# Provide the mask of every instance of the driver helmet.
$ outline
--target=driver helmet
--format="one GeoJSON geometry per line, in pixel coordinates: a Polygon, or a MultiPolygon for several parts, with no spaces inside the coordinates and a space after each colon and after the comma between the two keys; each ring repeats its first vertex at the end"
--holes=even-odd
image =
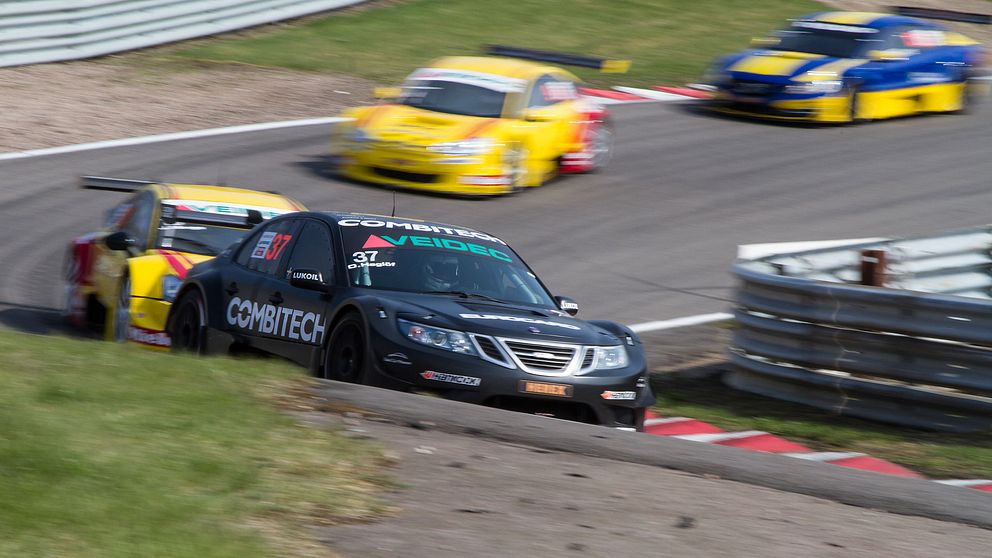
{"type": "Polygon", "coordinates": [[[457,257],[445,255],[431,255],[425,261],[423,267],[423,278],[425,290],[432,291],[442,291],[451,290],[453,286],[457,284],[459,275],[459,267],[457,257]]]}

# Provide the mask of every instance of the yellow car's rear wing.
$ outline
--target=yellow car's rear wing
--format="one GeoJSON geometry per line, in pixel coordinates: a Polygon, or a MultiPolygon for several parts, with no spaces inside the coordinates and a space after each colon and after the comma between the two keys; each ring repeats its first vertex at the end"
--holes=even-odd
{"type": "Polygon", "coordinates": [[[128,179],[94,176],[83,176],[80,178],[81,188],[88,189],[112,191],[129,193],[134,192],[152,184],[157,184],[158,182],[142,180],[128,179]]]}
{"type": "Polygon", "coordinates": [[[896,6],[892,8],[893,12],[903,16],[942,20],[966,23],[984,24],[987,25],[992,24],[992,15],[975,13],[963,12],[941,9],[896,6]]]}
{"type": "Polygon", "coordinates": [[[631,65],[631,60],[609,59],[580,55],[499,45],[489,45],[486,49],[487,54],[545,62],[554,64],[593,68],[597,69],[605,73],[626,73],[631,65]]]}

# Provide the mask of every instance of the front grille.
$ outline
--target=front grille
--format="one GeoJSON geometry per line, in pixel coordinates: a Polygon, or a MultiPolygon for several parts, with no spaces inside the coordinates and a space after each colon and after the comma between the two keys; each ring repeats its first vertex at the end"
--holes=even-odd
{"type": "Polygon", "coordinates": [[[433,183],[438,181],[439,176],[436,174],[417,173],[379,167],[372,167],[372,170],[379,175],[387,178],[409,182],[424,183],[433,183]]]}
{"type": "Polygon", "coordinates": [[[480,336],[476,336],[475,339],[482,352],[491,359],[499,361],[503,361],[504,357],[491,338],[480,336]]]}
{"type": "Polygon", "coordinates": [[[508,340],[504,339],[503,344],[526,370],[538,373],[549,373],[564,372],[572,361],[579,347],[574,345],[550,344],[517,340],[508,340]]]}
{"type": "Polygon", "coordinates": [[[782,86],[770,83],[746,80],[735,79],[731,84],[730,89],[734,94],[752,96],[770,96],[779,92],[782,86]]]}
{"type": "Polygon", "coordinates": [[[595,350],[592,348],[587,348],[581,367],[583,370],[589,367],[593,364],[594,354],[595,356],[595,350]]]}

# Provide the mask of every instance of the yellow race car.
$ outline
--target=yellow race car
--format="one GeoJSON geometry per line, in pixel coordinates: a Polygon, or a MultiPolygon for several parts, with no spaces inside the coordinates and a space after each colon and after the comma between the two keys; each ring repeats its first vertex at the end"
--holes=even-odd
{"type": "Polygon", "coordinates": [[[505,194],[540,185],[560,173],[590,172],[604,167],[611,158],[614,134],[607,111],[597,102],[580,97],[576,75],[541,61],[597,67],[604,71],[624,71],[629,62],[493,46],[489,52],[503,56],[464,56],[443,58],[413,72],[400,88],[380,88],[375,95],[384,101],[380,105],[348,109],[343,115],[351,119],[338,124],[333,132],[331,152],[338,171],[346,177],[365,182],[423,190],[477,196],[505,194]]]}
{"type": "Polygon", "coordinates": [[[82,235],[71,242],[66,260],[66,316],[73,325],[101,332],[106,339],[120,342],[129,341],[156,348],[168,348],[172,344],[165,328],[168,311],[182,281],[192,266],[215,256],[241,238],[256,224],[278,215],[306,209],[301,203],[280,194],[218,186],[163,184],[134,180],[83,176],[83,188],[128,192],[132,195],[108,211],[102,231],[82,235]]]}

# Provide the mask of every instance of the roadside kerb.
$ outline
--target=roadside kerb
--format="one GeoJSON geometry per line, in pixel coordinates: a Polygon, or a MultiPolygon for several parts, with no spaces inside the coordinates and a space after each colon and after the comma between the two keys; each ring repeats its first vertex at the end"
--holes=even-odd
{"type": "Polygon", "coordinates": [[[640,434],[483,407],[477,405],[320,379],[317,390],[331,408],[358,409],[404,424],[429,426],[450,433],[481,437],[542,448],[677,470],[817,497],[861,507],[966,524],[992,529],[992,498],[979,491],[917,479],[903,478],[832,466],[828,464],[724,446],[703,444],[666,437],[640,434]]]}

